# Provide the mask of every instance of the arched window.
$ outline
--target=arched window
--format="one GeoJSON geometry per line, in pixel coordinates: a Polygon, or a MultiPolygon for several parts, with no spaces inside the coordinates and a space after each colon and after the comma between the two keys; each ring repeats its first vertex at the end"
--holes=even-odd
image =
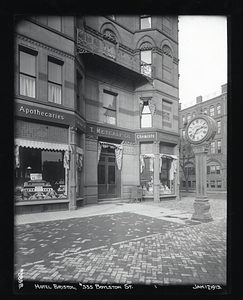
{"type": "Polygon", "coordinates": [[[195,110],[192,114],[193,119],[195,116],[195,110]]]}
{"type": "Polygon", "coordinates": [[[187,121],[188,123],[191,119],[191,115],[189,114],[187,114],[187,121]]]}
{"type": "Polygon", "coordinates": [[[203,112],[206,114],[207,114],[207,108],[204,108],[203,112]]]}
{"type": "Polygon", "coordinates": [[[150,43],[146,42],[140,46],[140,61],[141,73],[146,76],[151,77],[152,75],[152,46],[150,43]]]}
{"type": "Polygon", "coordinates": [[[210,106],[209,113],[210,116],[214,116],[214,106],[210,106]]]}
{"type": "Polygon", "coordinates": [[[185,116],[183,114],[182,119],[182,123],[184,126],[185,122],[185,116]]]}

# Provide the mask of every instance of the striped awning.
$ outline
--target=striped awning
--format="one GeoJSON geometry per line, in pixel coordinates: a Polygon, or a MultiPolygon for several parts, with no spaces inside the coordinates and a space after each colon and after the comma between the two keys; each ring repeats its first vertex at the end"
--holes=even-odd
{"type": "Polygon", "coordinates": [[[64,151],[69,150],[69,145],[65,144],[53,143],[38,141],[27,140],[23,139],[17,138],[15,140],[15,145],[28,148],[32,148],[48,150],[64,151]]]}

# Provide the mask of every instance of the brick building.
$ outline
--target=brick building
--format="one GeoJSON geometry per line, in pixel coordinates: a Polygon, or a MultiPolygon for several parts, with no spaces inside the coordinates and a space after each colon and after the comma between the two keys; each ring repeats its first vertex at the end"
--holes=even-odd
{"type": "MultiPolygon", "coordinates": [[[[227,84],[221,85],[221,90],[216,96],[203,100],[202,96],[196,97],[196,104],[180,110],[179,115],[180,120],[179,124],[180,128],[180,137],[185,139],[185,130],[187,122],[194,117],[197,110],[201,110],[205,113],[214,118],[217,124],[217,131],[213,141],[211,143],[207,161],[207,184],[208,190],[226,191],[227,187],[227,84]]],[[[186,171],[189,176],[188,179],[188,189],[195,189],[196,185],[195,168],[193,160],[186,165],[186,171]]],[[[180,186],[181,190],[185,190],[186,186],[185,176],[180,168],[180,186]]]]}
{"type": "Polygon", "coordinates": [[[16,213],[23,213],[67,209],[73,210],[83,205],[102,201],[120,199],[128,201],[132,198],[132,187],[141,185],[145,199],[156,201],[177,198],[179,194],[178,148],[179,136],[178,59],[178,18],[169,16],[116,16],[30,16],[16,21],[15,32],[15,196],[16,213]]]}

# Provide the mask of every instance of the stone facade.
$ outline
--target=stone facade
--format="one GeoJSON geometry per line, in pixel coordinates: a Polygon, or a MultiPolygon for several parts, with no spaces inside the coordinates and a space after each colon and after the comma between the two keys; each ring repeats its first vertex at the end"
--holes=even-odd
{"type": "MultiPolygon", "coordinates": [[[[119,16],[94,16],[84,17],[68,16],[54,17],[48,16],[33,16],[24,18],[16,24],[15,51],[15,84],[16,124],[22,125],[16,129],[16,138],[19,138],[19,132],[26,123],[34,133],[33,139],[37,141],[44,138],[46,143],[62,143],[68,146],[69,156],[62,157],[67,159],[65,178],[67,202],[71,211],[83,204],[96,203],[107,198],[116,199],[131,200],[132,186],[141,184],[140,153],[146,148],[150,155],[155,155],[154,175],[152,180],[154,193],[151,198],[155,201],[159,201],[167,195],[160,195],[160,154],[167,154],[167,159],[172,160],[178,157],[179,125],[178,60],[178,18],[166,16],[150,16],[151,22],[147,28],[141,27],[140,16],[119,16]],[[25,68],[21,61],[22,57],[34,61],[32,68],[25,68]],[[150,123],[142,127],[142,119],[149,119],[150,123]],[[122,167],[120,171],[117,166],[118,159],[122,167]],[[27,112],[20,108],[27,107],[27,112]]],[[[178,198],[179,175],[168,170],[166,174],[171,177],[173,192],[169,197],[178,198]]],[[[50,151],[66,151],[66,147],[46,144],[50,151]]],[[[28,141],[20,142],[20,148],[32,147],[33,143],[28,146],[28,141]]],[[[20,137],[28,140],[28,135],[20,137]]]]}

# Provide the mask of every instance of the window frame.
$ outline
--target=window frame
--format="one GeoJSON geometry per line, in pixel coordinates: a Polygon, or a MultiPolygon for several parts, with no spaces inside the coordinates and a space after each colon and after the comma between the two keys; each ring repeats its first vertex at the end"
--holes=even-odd
{"type": "Polygon", "coordinates": [[[152,114],[149,108],[149,101],[147,100],[143,102],[143,107],[141,112],[140,121],[140,128],[152,128],[153,126],[153,121],[152,114]],[[150,116],[150,126],[142,126],[143,120],[142,122],[143,116],[150,116]],[[143,110],[144,112],[144,108],[145,106],[148,107],[148,112],[144,113],[143,110]]]}
{"type": "Polygon", "coordinates": [[[215,109],[213,105],[211,107],[210,105],[209,112],[209,116],[213,117],[215,114],[215,109]]]}
{"type": "Polygon", "coordinates": [[[142,30],[147,29],[151,29],[152,27],[152,19],[151,15],[140,15],[139,20],[139,29],[142,30]],[[149,19],[150,17],[150,23],[148,20],[148,22],[150,25],[150,27],[142,27],[142,20],[147,19],[149,19]]]}
{"type": "Polygon", "coordinates": [[[217,121],[217,134],[220,134],[221,132],[221,120],[217,121]]]}
{"type": "Polygon", "coordinates": [[[118,93],[117,93],[103,89],[103,99],[102,104],[103,112],[102,116],[103,114],[103,122],[107,124],[116,125],[117,125],[117,99],[118,93]],[[115,109],[107,108],[109,107],[104,106],[104,94],[106,94],[111,95],[115,97],[115,109]],[[111,111],[115,112],[115,124],[111,123],[105,121],[104,114],[104,109],[108,110],[106,111],[111,111]]]}
{"type": "Polygon", "coordinates": [[[221,114],[221,105],[219,102],[216,107],[217,115],[221,114]]]}
{"type": "Polygon", "coordinates": [[[51,56],[48,56],[48,64],[47,63],[48,73],[47,79],[48,85],[48,96],[47,98],[49,103],[58,104],[58,105],[62,105],[63,99],[63,69],[64,61],[63,61],[51,56]],[[49,69],[50,65],[49,63],[51,63],[55,65],[59,65],[61,68],[61,83],[60,83],[57,81],[50,80],[49,76],[50,74],[49,69]],[[55,101],[50,101],[49,89],[50,85],[55,86],[60,88],[60,92],[61,94],[60,99],[60,103],[55,101]]]}
{"type": "Polygon", "coordinates": [[[217,142],[217,153],[222,153],[222,142],[223,141],[219,140],[217,142]]]}
{"type": "Polygon", "coordinates": [[[211,143],[210,150],[211,154],[215,154],[216,152],[216,148],[215,150],[216,146],[215,141],[212,141],[211,143]],[[213,152],[212,150],[213,148],[213,152]]]}
{"type": "Polygon", "coordinates": [[[144,76],[152,77],[152,49],[140,49],[140,70],[141,74],[146,75],[144,76]],[[150,52],[150,62],[148,62],[142,59],[142,53],[146,53],[144,52],[150,52]],[[145,63],[146,65],[143,64],[145,63]]]}
{"type": "Polygon", "coordinates": [[[18,53],[19,63],[19,74],[18,78],[19,82],[19,89],[18,93],[22,96],[31,98],[36,99],[37,93],[37,60],[38,52],[35,50],[29,48],[22,45],[19,45],[18,53]],[[32,74],[26,73],[21,70],[21,52],[33,56],[35,61],[34,64],[35,64],[34,66],[35,70],[34,71],[35,75],[33,76],[32,74]],[[23,94],[21,94],[21,76],[24,76],[33,80],[34,82],[35,87],[34,88],[34,97],[23,94]]]}

